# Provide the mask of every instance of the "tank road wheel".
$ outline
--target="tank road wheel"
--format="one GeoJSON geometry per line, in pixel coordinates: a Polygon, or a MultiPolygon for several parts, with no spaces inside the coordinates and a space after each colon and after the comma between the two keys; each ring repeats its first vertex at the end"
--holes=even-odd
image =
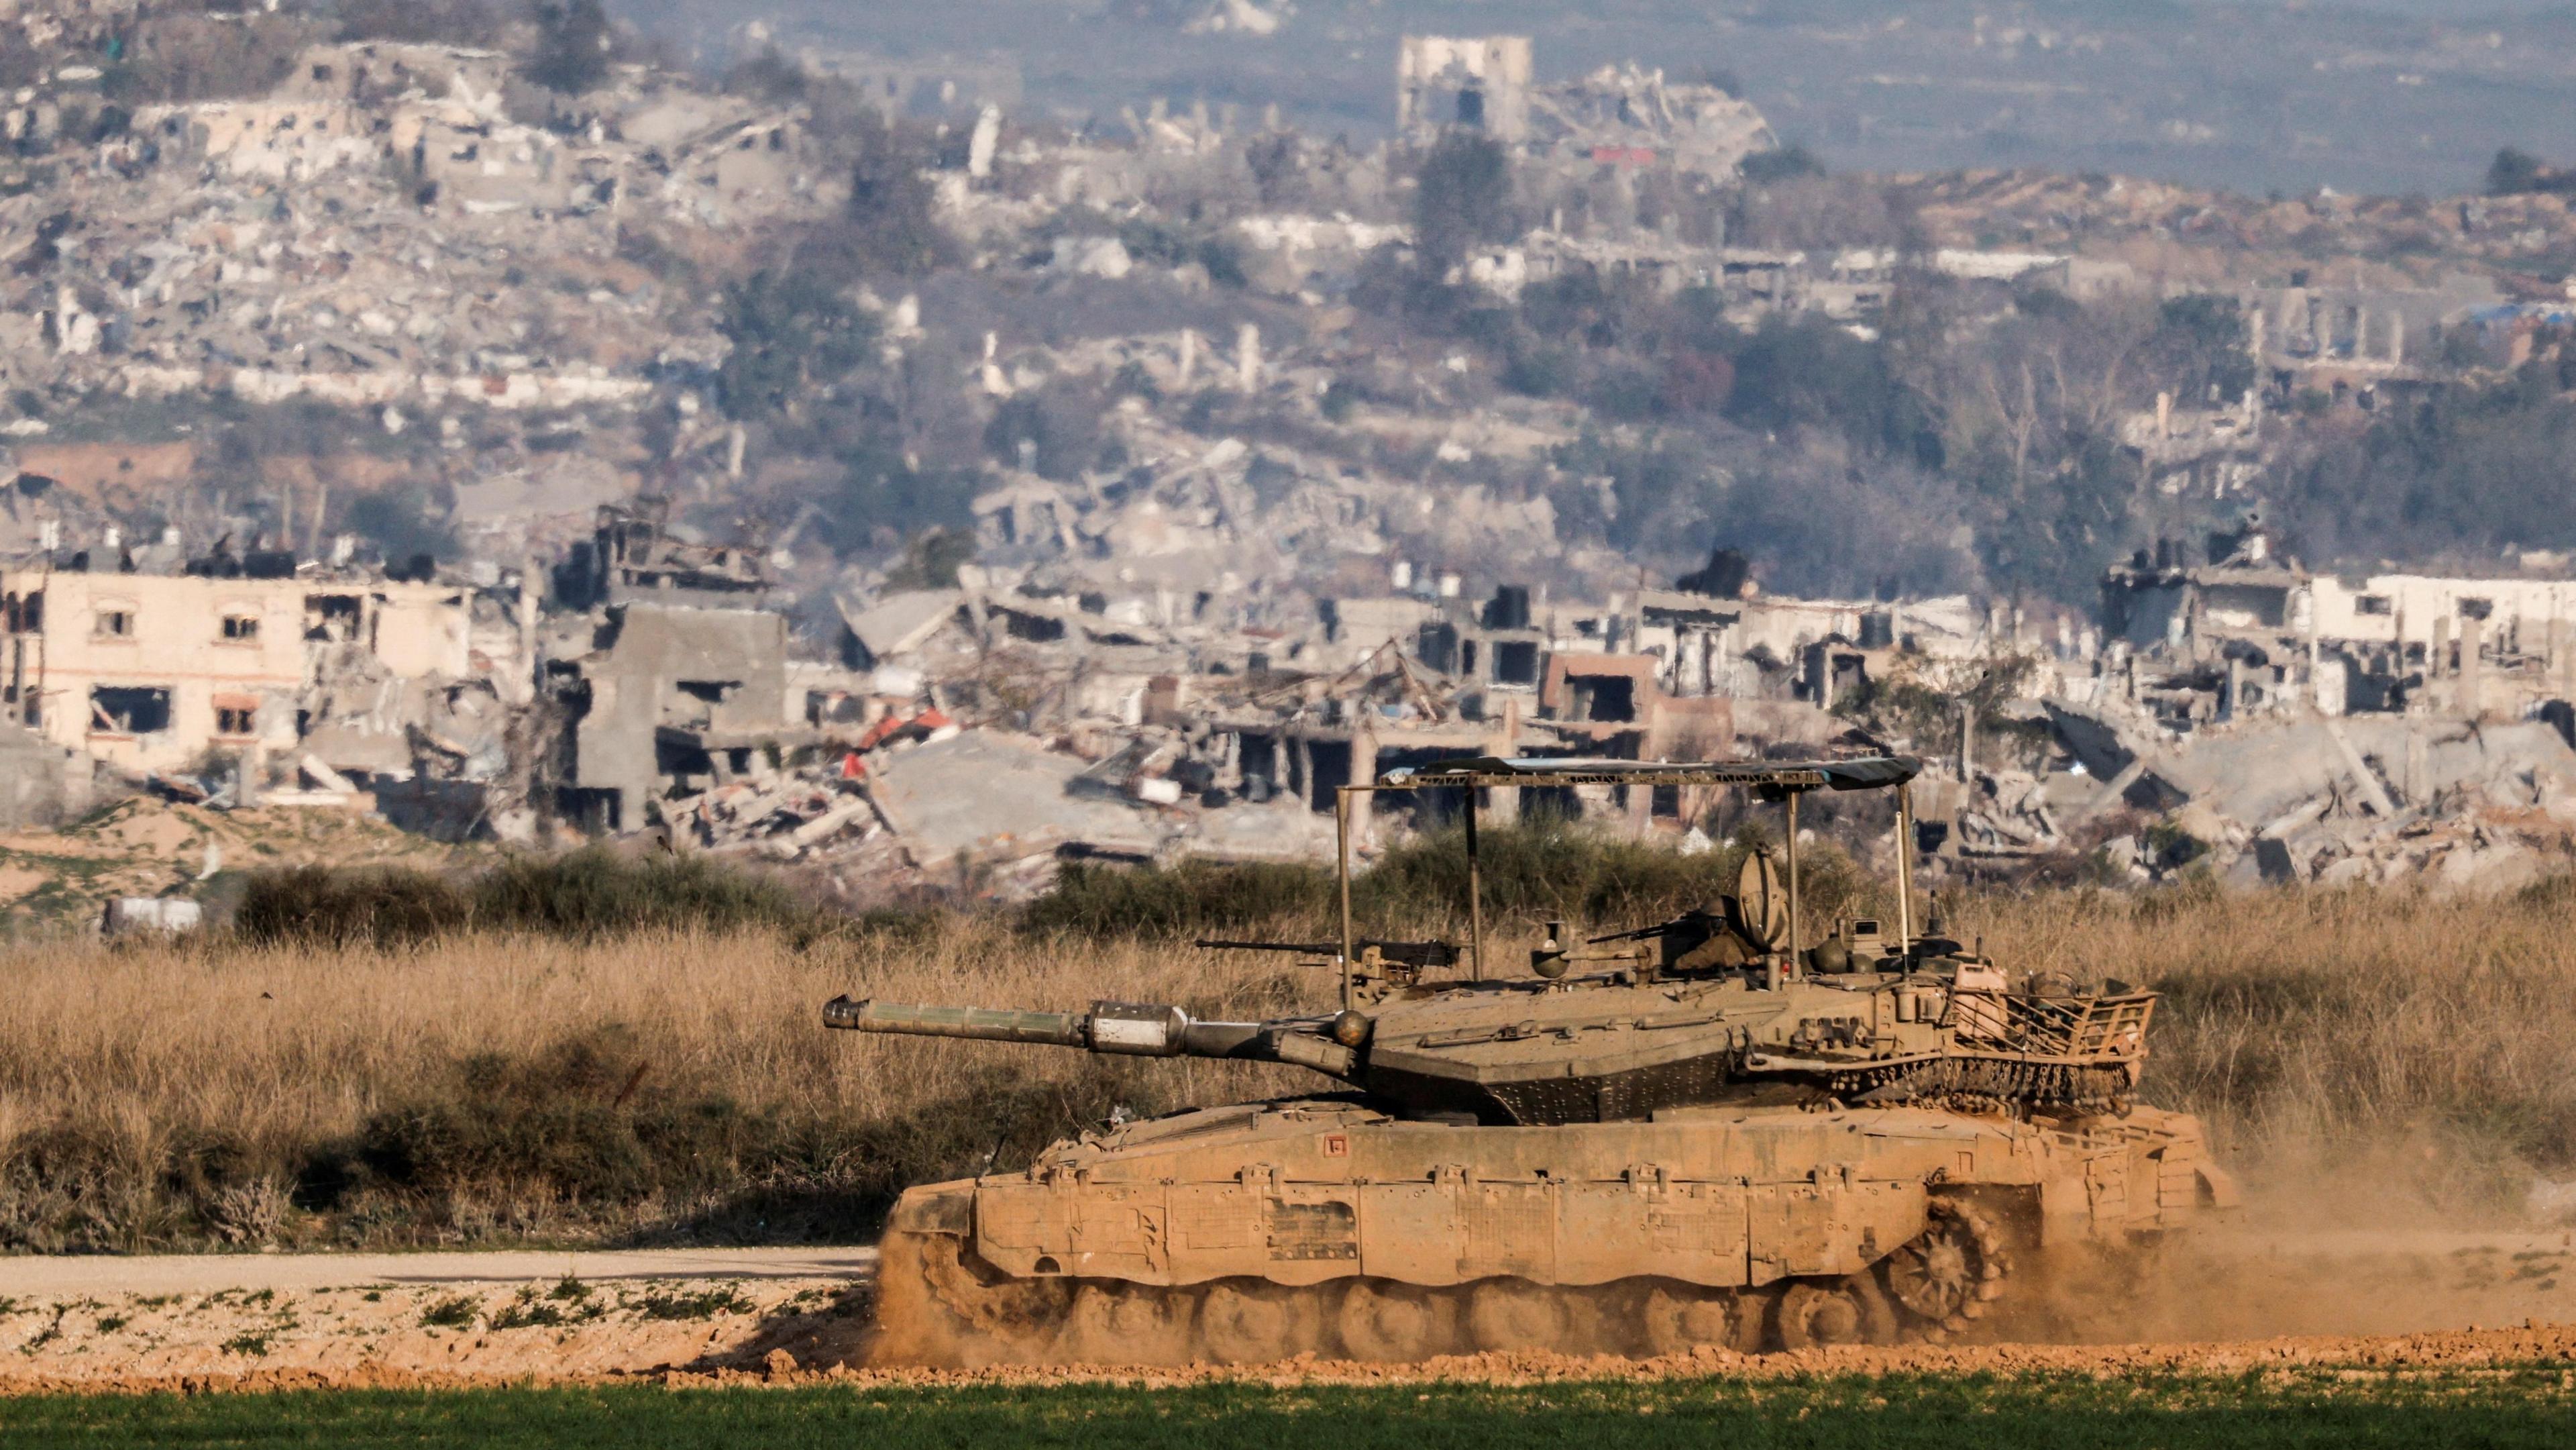
{"type": "Polygon", "coordinates": [[[1467,1330],[1475,1347],[1488,1350],[1553,1349],[1564,1342],[1570,1321],[1566,1304],[1558,1292],[1522,1279],[1481,1280],[1470,1292],[1467,1309],[1467,1330]]]}
{"type": "Polygon", "coordinates": [[[1678,1354],[1703,1345],[1722,1347],[1749,1353],[1760,1349],[1762,1303],[1731,1291],[1680,1284],[1657,1284],[1646,1293],[1639,1313],[1640,1334],[1649,1355],[1678,1354]]]}
{"type": "Polygon", "coordinates": [[[1784,1347],[1792,1350],[1831,1345],[1889,1343],[1894,1337],[1894,1315],[1874,1280],[1865,1273],[1838,1279],[1810,1279],[1793,1282],[1783,1293],[1776,1310],[1778,1333],[1784,1347]]]}
{"type": "Polygon", "coordinates": [[[1345,1353],[1357,1360],[1407,1362],[1428,1357],[1434,1350],[1440,1331],[1439,1305],[1430,1294],[1408,1286],[1361,1278],[1350,1285],[1341,1298],[1336,1318],[1337,1333],[1345,1353]]]}
{"type": "Polygon", "coordinates": [[[921,1364],[967,1367],[1040,1358],[1070,1304],[1071,1287],[1066,1280],[1011,1278],[974,1256],[961,1237],[945,1233],[892,1232],[881,1242],[875,1311],[876,1337],[868,1354],[872,1363],[921,1364]]]}
{"type": "Polygon", "coordinates": [[[1208,1356],[1227,1364],[1259,1363],[1287,1359],[1311,1347],[1316,1339],[1315,1306],[1311,1293],[1253,1281],[1221,1281],[1211,1286],[1201,1299],[1198,1318],[1199,1342],[1208,1356]]]}
{"type": "Polygon", "coordinates": [[[1187,1312],[1191,1301],[1156,1286],[1110,1281],[1086,1282],[1077,1290],[1057,1341],[1057,1357],[1081,1362],[1124,1365],[1174,1363],[1188,1358],[1187,1312]]]}
{"type": "Polygon", "coordinates": [[[2002,1294],[2010,1266],[2009,1248],[2000,1227],[1983,1211],[1964,1201],[1935,1198],[1930,1205],[1926,1233],[1892,1253],[1885,1262],[1884,1274],[1890,1294],[1920,1324],[1924,1338],[1936,1340],[1964,1329],[2002,1294]]]}

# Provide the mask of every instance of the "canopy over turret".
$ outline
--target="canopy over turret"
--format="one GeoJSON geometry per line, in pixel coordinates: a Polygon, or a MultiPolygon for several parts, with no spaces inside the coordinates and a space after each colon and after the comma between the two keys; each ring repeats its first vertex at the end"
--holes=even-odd
{"type": "Polygon", "coordinates": [[[1906,784],[1920,772],[1920,761],[1910,755],[1829,761],[1758,761],[1691,763],[1548,757],[1470,757],[1396,769],[1378,778],[1376,788],[1561,786],[1582,784],[1730,786],[1778,791],[1886,789],[1906,784]]]}
{"type": "Polygon", "coordinates": [[[1462,791],[1469,924],[1469,957],[1479,977],[1487,975],[1479,853],[1478,795],[1481,790],[1606,785],[1630,788],[1705,786],[1747,789],[1786,808],[1786,957],[1794,963],[1800,953],[1799,923],[1798,801],[1806,792],[1890,789],[1897,791],[1898,943],[1901,950],[1914,939],[1911,905],[1912,812],[1906,787],[1922,769],[1914,756],[1873,756],[1839,760],[1680,762],[1582,758],[1477,756],[1399,768],[1366,783],[1336,788],[1337,851],[1345,1009],[1353,1005],[1359,988],[1351,894],[1351,798],[1379,791],[1454,789],[1462,791]]]}

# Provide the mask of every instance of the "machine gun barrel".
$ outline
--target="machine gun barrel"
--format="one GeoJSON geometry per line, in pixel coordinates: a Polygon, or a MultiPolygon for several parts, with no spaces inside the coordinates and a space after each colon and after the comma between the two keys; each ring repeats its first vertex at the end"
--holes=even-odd
{"type": "Polygon", "coordinates": [[[1168,1057],[1189,1056],[1283,1062],[1346,1078],[1357,1064],[1355,1048],[1327,1035],[1331,1024],[1296,1021],[1257,1023],[1196,1020],[1178,1006],[1100,1001],[1087,1014],[893,1004],[842,996],[823,1006],[825,1026],[864,1032],[1014,1042],[1078,1048],[1100,1054],[1168,1057]]]}

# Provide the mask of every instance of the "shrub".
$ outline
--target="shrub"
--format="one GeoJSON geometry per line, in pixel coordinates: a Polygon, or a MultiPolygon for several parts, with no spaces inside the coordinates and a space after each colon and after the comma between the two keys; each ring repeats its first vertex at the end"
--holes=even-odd
{"type": "Polygon", "coordinates": [[[775,879],[704,856],[629,857],[600,846],[556,856],[514,857],[480,876],[472,884],[472,922],[479,928],[590,938],[632,931],[692,927],[717,931],[768,928],[810,934],[830,919],[775,879]]]}
{"type": "MultiPolygon", "coordinates": [[[[1487,921],[1546,918],[1582,924],[1641,925],[1705,906],[1732,892],[1743,854],[1738,848],[1686,856],[1668,842],[1639,840],[1555,816],[1535,814],[1524,825],[1483,827],[1479,842],[1479,877],[1487,921]]],[[[1077,863],[1066,866],[1053,890],[1023,911],[1023,929],[1097,937],[1181,938],[1252,929],[1316,934],[1337,926],[1338,904],[1331,868],[1306,864],[1218,863],[1192,859],[1168,866],[1126,867],[1077,863]]],[[[1457,930],[1465,921],[1467,872],[1461,824],[1408,836],[1354,875],[1353,909],[1367,930],[1457,930]]],[[[1810,843],[1800,859],[1804,913],[1814,920],[1874,905],[1876,888],[1831,844],[1810,843]]]]}
{"type": "Polygon", "coordinates": [[[513,857],[461,882],[415,868],[309,866],[253,872],[232,923],[237,937],[253,944],[398,948],[473,929],[527,932],[583,939],[664,928],[694,927],[718,932],[773,928],[805,941],[838,925],[838,919],[807,903],[779,881],[705,856],[627,857],[599,846],[560,855],[513,857]]]}
{"type": "Polygon", "coordinates": [[[410,868],[386,867],[348,869],[309,865],[256,871],[248,877],[234,920],[234,931],[249,941],[266,944],[291,942],[321,947],[393,946],[424,941],[462,928],[471,914],[467,893],[438,875],[410,868]]]}
{"type": "Polygon", "coordinates": [[[480,1203],[544,1204],[583,1221],[660,1221],[664,1235],[725,1240],[872,1234],[901,1192],[910,1185],[1027,1161],[1049,1142],[1099,1124],[1115,1105],[1159,1112],[1164,1100],[1111,1065],[1083,1064],[1073,1083],[1035,1083],[999,1066],[968,1079],[963,1091],[880,1114],[834,1120],[742,1105],[721,1092],[658,1089],[649,1082],[651,1064],[626,1033],[609,1028],[515,1060],[489,1054],[465,1058],[369,1118],[351,1141],[322,1148],[307,1163],[301,1195],[316,1212],[392,1214],[424,1229],[449,1224],[480,1203]]]}
{"type": "Polygon", "coordinates": [[[424,1308],[420,1320],[424,1327],[463,1327],[471,1324],[481,1311],[479,1301],[472,1296],[459,1294],[436,1300],[424,1308]]]}
{"type": "Polygon", "coordinates": [[[1222,864],[1189,858],[1168,867],[1125,867],[1077,862],[1064,865],[1052,890],[1029,905],[1022,915],[1023,926],[1036,932],[1067,931],[1089,936],[1184,937],[1263,926],[1320,913],[1331,898],[1333,879],[1328,869],[1307,864],[1222,864]]]}

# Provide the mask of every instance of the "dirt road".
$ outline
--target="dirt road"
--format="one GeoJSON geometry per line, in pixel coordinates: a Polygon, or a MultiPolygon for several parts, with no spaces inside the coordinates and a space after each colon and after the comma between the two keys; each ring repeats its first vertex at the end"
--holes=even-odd
{"type": "MultiPolygon", "coordinates": [[[[900,1380],[945,1378],[925,1371],[856,1372],[866,1342],[873,1249],[804,1249],[0,1259],[0,1392],[604,1380],[640,1376],[795,1379],[821,1372],[900,1380]]],[[[1309,1361],[1259,1372],[1265,1377],[1516,1379],[1583,1375],[1762,1374],[1819,1370],[2222,1370],[2269,1364],[2454,1365],[2576,1355],[2576,1232],[2208,1233],[2141,1262],[2124,1283],[2033,1284],[2030,1299],[1979,1327],[1984,1342],[1743,1357],[1712,1350],[1649,1363],[1558,1355],[1480,1355],[1416,1366],[1354,1366],[1309,1361]]],[[[1100,1371],[1004,1371],[1038,1379],[1100,1371]]],[[[1220,1370],[1146,1371],[1158,1381],[1220,1370]]]]}
{"type": "Polygon", "coordinates": [[[362,1254],[261,1254],[141,1256],[0,1257],[0,1299],[116,1296],[204,1295],[222,1291],[307,1291],[354,1285],[424,1286],[530,1282],[571,1277],[594,1283],[634,1280],[862,1280],[874,1274],[874,1247],[606,1251],[592,1250],[362,1254]]]}

